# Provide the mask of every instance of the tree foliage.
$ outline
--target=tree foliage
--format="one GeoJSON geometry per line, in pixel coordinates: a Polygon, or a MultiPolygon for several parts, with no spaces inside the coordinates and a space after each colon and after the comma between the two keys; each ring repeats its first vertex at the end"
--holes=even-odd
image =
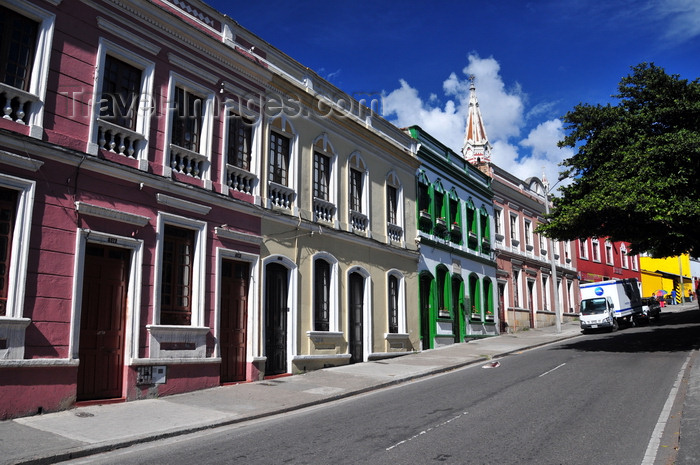
{"type": "Polygon", "coordinates": [[[655,257],[672,256],[688,252],[695,256],[700,254],[700,81],[681,80],[679,75],[668,75],[663,69],[652,64],[643,63],[631,68],[633,73],[621,79],[618,86],[617,105],[597,105],[579,104],[564,117],[567,135],[558,145],[576,148],[575,155],[561,162],[574,182],[559,189],[561,196],[553,199],[554,207],[548,222],[540,226],[539,231],[550,237],[561,240],[594,237],[608,237],[613,241],[631,242],[632,253],[646,252],[655,257]]]}

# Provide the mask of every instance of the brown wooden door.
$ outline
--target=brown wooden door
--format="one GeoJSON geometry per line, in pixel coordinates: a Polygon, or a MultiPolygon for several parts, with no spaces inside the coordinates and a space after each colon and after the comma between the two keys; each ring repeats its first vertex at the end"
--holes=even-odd
{"type": "Polygon", "coordinates": [[[222,260],[221,285],[220,345],[221,355],[221,383],[245,381],[246,377],[247,316],[247,300],[249,284],[249,267],[247,263],[228,260],[222,260]]]}
{"type": "Polygon", "coordinates": [[[349,351],[351,356],[350,363],[362,362],[364,360],[363,345],[363,326],[364,304],[364,279],[359,273],[352,273],[349,278],[349,310],[350,314],[349,329],[349,351]]]}
{"type": "Polygon", "coordinates": [[[287,305],[288,291],[288,270],[284,266],[274,263],[266,266],[265,313],[265,354],[267,358],[266,362],[265,375],[272,375],[287,373],[287,319],[288,309],[287,305]]]}
{"type": "Polygon", "coordinates": [[[122,381],[124,365],[124,327],[127,299],[128,279],[130,264],[130,251],[119,248],[90,244],[86,248],[86,254],[84,270],[79,347],[79,359],[77,393],[77,401],[122,397],[122,381]]]}

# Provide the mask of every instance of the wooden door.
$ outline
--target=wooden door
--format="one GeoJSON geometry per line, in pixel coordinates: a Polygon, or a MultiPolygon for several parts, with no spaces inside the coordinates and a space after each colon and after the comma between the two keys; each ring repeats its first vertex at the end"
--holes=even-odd
{"type": "Polygon", "coordinates": [[[364,305],[364,279],[359,273],[352,273],[349,278],[349,351],[351,356],[350,363],[362,362],[364,360],[363,343],[363,327],[364,305]]]}
{"type": "Polygon", "coordinates": [[[221,276],[220,327],[221,376],[221,383],[242,381],[246,380],[247,319],[247,301],[250,275],[249,274],[249,263],[223,260],[221,276]]]}
{"type": "Polygon", "coordinates": [[[265,375],[272,375],[287,373],[287,319],[288,309],[287,305],[288,293],[288,269],[277,263],[266,266],[265,313],[265,354],[267,358],[266,362],[265,375]]]}
{"type": "Polygon", "coordinates": [[[79,345],[79,360],[77,390],[77,401],[116,398],[122,397],[123,387],[125,317],[127,301],[128,278],[130,266],[130,250],[101,245],[87,244],[86,251],[83,285],[79,345]]]}

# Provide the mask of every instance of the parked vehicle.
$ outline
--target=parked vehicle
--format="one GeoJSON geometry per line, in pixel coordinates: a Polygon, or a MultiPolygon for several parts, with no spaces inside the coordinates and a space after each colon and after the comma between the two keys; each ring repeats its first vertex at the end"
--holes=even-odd
{"type": "Polygon", "coordinates": [[[640,285],[635,278],[604,281],[584,284],[580,286],[581,297],[580,316],[580,325],[583,332],[595,329],[609,329],[614,332],[621,326],[627,326],[633,324],[636,318],[642,316],[642,302],[640,290],[640,285]]]}
{"type": "Polygon", "coordinates": [[[649,322],[653,319],[657,321],[660,319],[661,312],[661,308],[660,304],[656,298],[650,297],[642,298],[642,318],[649,322]]]}

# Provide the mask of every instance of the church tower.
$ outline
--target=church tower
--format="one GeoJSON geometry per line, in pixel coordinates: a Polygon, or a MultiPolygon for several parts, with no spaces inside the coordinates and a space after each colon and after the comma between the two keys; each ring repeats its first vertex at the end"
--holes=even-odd
{"type": "Polygon", "coordinates": [[[464,142],[463,144],[462,153],[467,162],[473,165],[486,174],[491,175],[489,166],[491,161],[491,146],[487,137],[475,90],[474,79],[473,74],[470,78],[470,95],[464,142]]]}

